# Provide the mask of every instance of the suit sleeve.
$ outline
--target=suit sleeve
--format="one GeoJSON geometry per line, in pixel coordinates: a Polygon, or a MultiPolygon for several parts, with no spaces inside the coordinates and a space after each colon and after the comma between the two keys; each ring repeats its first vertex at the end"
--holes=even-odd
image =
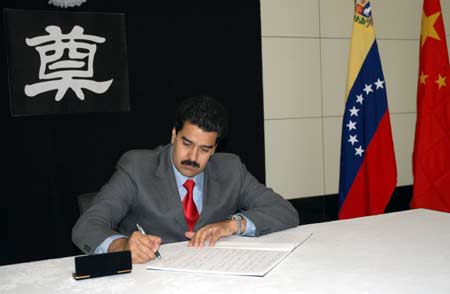
{"type": "Polygon", "coordinates": [[[273,190],[258,182],[256,178],[248,172],[244,164],[240,163],[241,180],[240,199],[240,213],[244,215],[252,221],[256,227],[256,237],[274,232],[284,230],[299,225],[299,216],[295,208],[286,200],[281,196],[273,191],[273,190]]]}
{"type": "Polygon", "coordinates": [[[119,234],[115,229],[125,216],[132,205],[138,188],[133,180],[133,166],[131,158],[128,154],[124,154],[117,164],[116,171],[111,178],[109,182],[104,185],[98,194],[94,198],[92,206],[79,218],[72,231],[72,241],[85,253],[92,254],[99,245],[108,237],[119,234]]]}

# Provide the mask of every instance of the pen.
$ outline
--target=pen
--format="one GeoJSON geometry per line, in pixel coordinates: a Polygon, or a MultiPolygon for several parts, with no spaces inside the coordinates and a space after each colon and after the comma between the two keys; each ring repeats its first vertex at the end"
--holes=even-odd
{"type": "MultiPolygon", "coordinates": [[[[146,235],[146,234],[142,227],[138,224],[136,224],[136,226],[139,232],[145,235],[146,235]]],[[[158,249],[155,253],[156,257],[160,260],[162,259],[162,257],[159,252],[158,249]]]]}

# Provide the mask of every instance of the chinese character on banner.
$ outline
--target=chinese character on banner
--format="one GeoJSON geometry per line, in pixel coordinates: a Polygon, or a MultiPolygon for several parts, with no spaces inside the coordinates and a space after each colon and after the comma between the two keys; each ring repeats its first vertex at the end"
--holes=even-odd
{"type": "Polygon", "coordinates": [[[85,13],[53,11],[38,11],[5,9],[7,40],[11,114],[15,116],[68,113],[129,111],[128,61],[125,22],[125,15],[115,13],[85,13]]]}
{"type": "Polygon", "coordinates": [[[35,47],[39,54],[41,62],[39,73],[39,80],[48,80],[25,86],[25,94],[30,97],[49,91],[58,89],[55,100],[60,101],[63,97],[68,89],[72,89],[80,100],[84,100],[85,96],[82,90],[84,88],[96,93],[104,93],[110,86],[114,79],[103,82],[94,81],[87,78],[92,78],[94,74],[93,62],[97,48],[96,44],[89,43],[89,41],[96,43],[103,43],[106,39],[96,36],[83,34],[83,28],[79,26],[75,26],[69,34],[62,34],[59,26],[49,26],[45,29],[50,35],[34,37],[30,39],[26,38],[26,45],[35,47]],[[63,55],[67,48],[68,53],[65,59],[63,55]]]}

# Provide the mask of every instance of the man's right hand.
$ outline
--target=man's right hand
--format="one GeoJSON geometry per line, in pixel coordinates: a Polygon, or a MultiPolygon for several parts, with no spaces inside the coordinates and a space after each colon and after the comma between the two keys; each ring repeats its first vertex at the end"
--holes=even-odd
{"type": "Polygon", "coordinates": [[[162,241],[160,237],[155,236],[151,235],[146,235],[136,231],[128,238],[120,238],[113,241],[108,248],[108,252],[114,252],[119,251],[130,250],[132,258],[132,263],[144,263],[155,258],[155,253],[159,248],[162,241]]]}

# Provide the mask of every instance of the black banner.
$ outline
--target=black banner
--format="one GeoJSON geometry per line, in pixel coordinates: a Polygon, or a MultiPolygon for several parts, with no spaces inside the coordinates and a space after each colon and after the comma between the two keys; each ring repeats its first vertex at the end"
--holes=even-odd
{"type": "Polygon", "coordinates": [[[59,113],[106,112],[130,111],[125,19],[124,14],[112,13],[85,13],[50,11],[15,10],[5,9],[7,37],[8,59],[11,112],[12,116],[52,114],[59,113]]]}

